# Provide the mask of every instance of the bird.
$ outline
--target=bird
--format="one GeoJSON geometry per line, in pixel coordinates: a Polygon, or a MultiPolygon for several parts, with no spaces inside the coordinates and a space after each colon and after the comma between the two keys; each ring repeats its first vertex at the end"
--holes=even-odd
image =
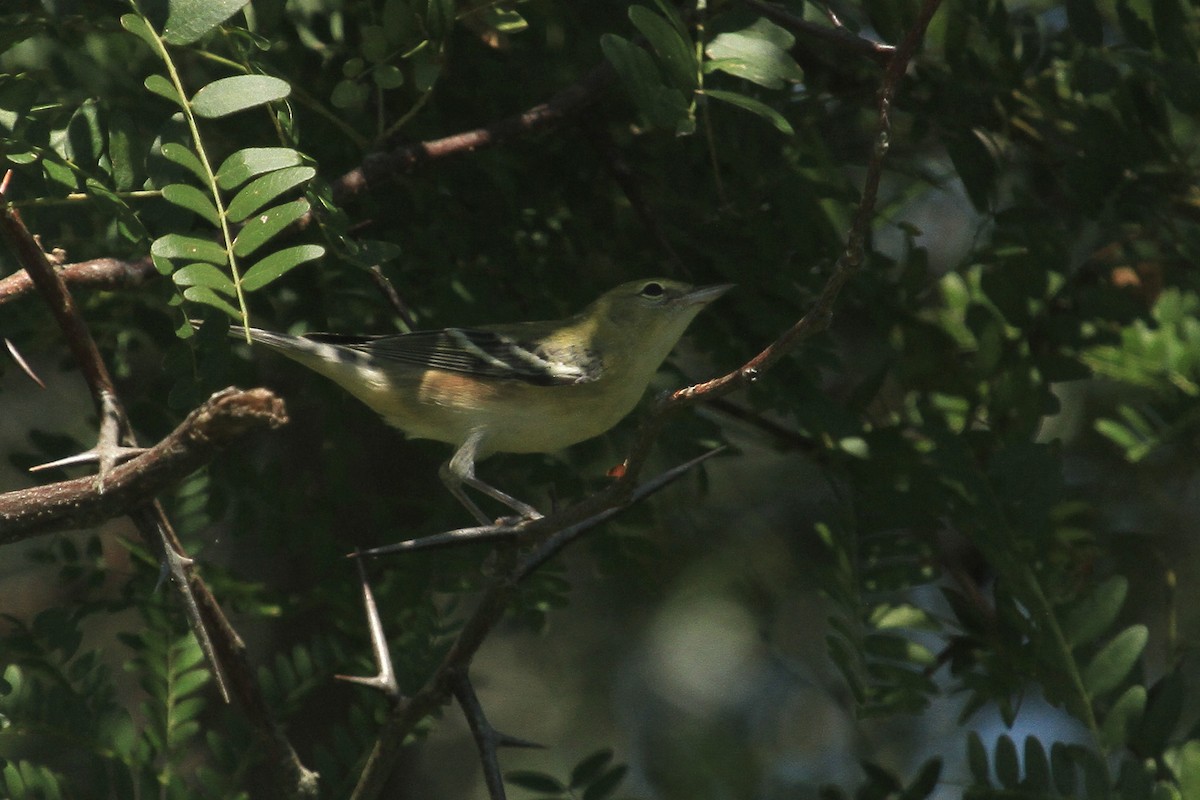
{"type": "Polygon", "coordinates": [[[332,380],[409,437],[435,440],[455,446],[454,454],[438,471],[449,492],[484,526],[494,524],[462,487],[471,487],[530,520],[543,516],[532,506],[476,477],[475,463],[495,453],[551,453],[607,432],[634,409],[649,383],[696,315],[707,305],[728,292],[733,283],[698,287],[662,277],[627,282],[607,292],[574,316],[556,321],[522,322],[384,335],[350,335],[326,333],[291,335],[255,328],[233,328],[230,336],[244,336],[332,380]]]}

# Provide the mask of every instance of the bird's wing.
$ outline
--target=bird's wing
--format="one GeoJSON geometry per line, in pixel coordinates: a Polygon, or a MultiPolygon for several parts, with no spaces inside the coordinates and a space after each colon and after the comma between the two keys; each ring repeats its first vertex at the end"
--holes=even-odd
{"type": "Polygon", "coordinates": [[[442,330],[379,336],[359,336],[319,333],[305,336],[311,341],[339,346],[365,355],[385,366],[390,363],[443,370],[477,376],[516,380],[542,386],[569,385],[594,381],[600,377],[602,362],[594,352],[586,348],[548,345],[534,341],[522,341],[515,337],[489,330],[449,328],[442,330]]]}

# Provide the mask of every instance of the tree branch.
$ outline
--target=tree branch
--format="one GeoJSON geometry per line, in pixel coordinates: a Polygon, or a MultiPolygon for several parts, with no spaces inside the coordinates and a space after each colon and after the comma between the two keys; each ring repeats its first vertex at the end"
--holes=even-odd
{"type": "MultiPolygon", "coordinates": [[[[560,91],[546,102],[514,115],[482,127],[438,139],[418,143],[383,152],[368,155],[361,166],[343,175],[332,183],[334,201],[341,205],[364,193],[395,181],[423,164],[506,142],[514,138],[550,129],[594,102],[616,75],[606,62],[591,70],[582,80],[560,91]]],[[[300,224],[309,222],[308,218],[303,218],[300,224]]]]}
{"type": "MultiPolygon", "coordinates": [[[[64,265],[56,271],[67,286],[100,289],[119,289],[139,286],[149,278],[158,276],[148,255],[139,259],[127,260],[112,258],[102,258],[64,265]]],[[[22,270],[0,279],[0,305],[15,299],[33,288],[33,282],[28,273],[22,270]]]]}
{"type": "Polygon", "coordinates": [[[265,389],[243,391],[230,388],[216,394],[189,415],[172,433],[141,455],[115,467],[102,482],[90,476],[0,494],[0,545],[56,531],[95,526],[108,519],[126,514],[210,461],[222,449],[252,430],[279,427],[287,422],[283,401],[265,389]]]}

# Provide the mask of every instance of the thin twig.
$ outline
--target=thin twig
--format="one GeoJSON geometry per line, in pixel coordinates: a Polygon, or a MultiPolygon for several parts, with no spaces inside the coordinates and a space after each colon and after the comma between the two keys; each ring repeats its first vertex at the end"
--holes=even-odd
{"type": "Polygon", "coordinates": [[[394,286],[384,273],[379,265],[374,265],[367,271],[373,281],[405,325],[410,331],[416,327],[415,320],[409,307],[403,300],[394,286]]]}
{"type": "Polygon", "coordinates": [[[381,185],[388,185],[423,164],[451,156],[468,153],[508,141],[516,137],[546,130],[566,120],[595,101],[616,75],[606,62],[592,70],[579,82],[562,90],[547,101],[520,113],[479,128],[438,139],[422,142],[367,156],[362,165],[333,181],[333,199],[339,206],[381,185]]]}
{"type": "Polygon", "coordinates": [[[501,733],[490,724],[475,692],[467,671],[463,668],[452,672],[449,678],[450,689],[463,711],[480,755],[485,781],[491,800],[505,800],[506,793],[497,750],[502,747],[543,748],[540,744],[524,740],[501,733]]]}

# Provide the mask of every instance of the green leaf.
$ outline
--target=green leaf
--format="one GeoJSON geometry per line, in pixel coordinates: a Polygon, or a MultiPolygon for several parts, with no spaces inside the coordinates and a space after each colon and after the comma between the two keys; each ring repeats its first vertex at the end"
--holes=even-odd
{"type": "Polygon", "coordinates": [[[973,205],[981,211],[987,212],[990,208],[997,170],[995,158],[973,130],[945,136],[944,142],[947,152],[973,205]]]}
{"type": "Polygon", "coordinates": [[[118,191],[127,191],[133,188],[136,177],[136,164],[140,154],[135,152],[135,145],[137,128],[131,116],[122,110],[114,109],[108,112],[108,154],[111,164],[111,172],[114,188],[118,191]]]}
{"type": "Polygon", "coordinates": [[[426,28],[431,38],[437,40],[444,39],[450,32],[453,26],[456,11],[455,0],[428,0],[425,13],[426,28]]]}
{"type": "Polygon", "coordinates": [[[514,10],[490,6],[483,11],[483,19],[488,27],[501,33],[508,34],[520,33],[528,28],[528,23],[519,13],[514,10]]]}
{"type": "MultiPolygon", "coordinates": [[[[197,691],[202,687],[207,684],[211,676],[207,669],[194,669],[185,673],[175,681],[173,691],[176,696],[183,697],[197,691]]],[[[203,707],[206,698],[199,697],[194,699],[200,701],[199,706],[203,707]]],[[[188,718],[181,713],[180,718],[184,719],[188,718]]]]}
{"type": "Polygon", "coordinates": [[[235,238],[233,248],[234,254],[242,258],[249,255],[289,225],[304,216],[311,208],[307,200],[302,198],[270,209],[255,216],[249,220],[235,238]]]}
{"type": "Polygon", "coordinates": [[[990,772],[987,752],[978,733],[972,730],[967,733],[967,757],[969,766],[975,785],[990,786],[990,772]]]}
{"type": "Polygon", "coordinates": [[[1157,681],[1148,692],[1146,708],[1134,740],[1135,749],[1140,752],[1160,752],[1171,739],[1180,719],[1185,702],[1185,683],[1182,672],[1176,668],[1157,681]]]}
{"type": "Polygon", "coordinates": [[[162,188],[162,195],[168,202],[192,211],[200,216],[214,226],[219,226],[219,217],[218,212],[210,197],[198,188],[187,184],[172,184],[162,188]]]}
{"type": "Polygon", "coordinates": [[[184,297],[190,301],[211,306],[224,312],[234,319],[241,320],[241,313],[227,301],[219,296],[210,289],[203,286],[191,286],[184,290],[184,297]]]}
{"type": "Polygon", "coordinates": [[[1103,42],[1103,23],[1093,0],[1066,0],[1066,8],[1068,23],[1073,33],[1080,41],[1093,46],[1100,46],[1103,42]]]}
{"type": "Polygon", "coordinates": [[[613,757],[613,751],[610,747],[596,751],[583,759],[571,770],[569,788],[576,789],[594,781],[611,761],[613,757]]]}
{"type": "Polygon", "coordinates": [[[358,108],[364,105],[370,94],[370,89],[366,86],[353,80],[347,79],[338,82],[332,91],[330,101],[334,107],[342,109],[358,108]]]}
{"type": "Polygon", "coordinates": [[[194,151],[184,145],[168,141],[161,146],[161,153],[168,160],[188,170],[203,183],[207,184],[209,178],[199,158],[194,151]]]}
{"type": "Polygon", "coordinates": [[[380,88],[386,90],[398,88],[404,84],[404,73],[400,68],[392,64],[383,64],[372,70],[371,77],[375,84],[380,88]]]}
{"type": "Polygon", "coordinates": [[[1083,679],[1086,690],[1093,697],[1103,694],[1115,688],[1125,679],[1137,661],[1145,647],[1148,639],[1148,630],[1145,625],[1137,624],[1131,626],[1120,633],[1098,652],[1085,669],[1083,679]]]}
{"type": "Polygon", "coordinates": [[[1178,0],[1149,0],[1154,28],[1157,34],[1157,43],[1164,53],[1176,58],[1187,61],[1196,61],[1196,52],[1189,35],[1194,26],[1194,15],[1186,12],[1178,0]]]}
{"type": "Polygon", "coordinates": [[[192,110],[198,116],[211,119],[223,117],[251,108],[285,98],[290,94],[290,87],[287,82],[276,77],[264,75],[240,75],[217,80],[201,88],[193,97],[191,101],[192,110]]]}
{"type": "Polygon", "coordinates": [[[606,57],[613,65],[634,104],[650,123],[656,127],[677,131],[690,120],[690,110],[682,92],[666,86],[652,57],[641,48],[618,36],[606,33],[601,39],[601,47],[606,57]]]}
{"type": "Polygon", "coordinates": [[[533,771],[518,770],[505,773],[504,777],[506,782],[522,788],[537,792],[546,792],[558,794],[564,792],[566,788],[557,779],[550,775],[533,771]]]}
{"type": "Polygon", "coordinates": [[[718,34],[705,48],[706,54],[715,61],[721,62],[720,70],[768,88],[777,89],[783,87],[786,82],[798,82],[803,80],[803,71],[787,51],[794,42],[794,37],[784,29],[765,19],[760,19],[751,25],[739,31],[718,34]]]}
{"type": "Polygon", "coordinates": [[[266,148],[246,148],[237,151],[225,159],[217,171],[217,182],[222,189],[231,190],[253,177],[287,167],[298,166],[304,161],[302,155],[294,149],[282,147],[268,147],[266,148]]]}
{"type": "Polygon", "coordinates": [[[1076,782],[1076,770],[1074,761],[1071,757],[1071,752],[1067,745],[1060,742],[1054,742],[1051,747],[1051,769],[1055,787],[1060,794],[1068,797],[1073,794],[1076,782]]]}
{"type": "Polygon", "coordinates": [[[1016,788],[1020,781],[1020,771],[1016,746],[1012,739],[1007,735],[1001,735],[997,741],[995,751],[995,765],[997,777],[1003,786],[1010,789],[1016,788]]]}
{"type": "Polygon", "coordinates": [[[127,31],[137,36],[147,44],[157,53],[158,51],[158,38],[146,20],[137,14],[128,13],[121,16],[120,21],[121,26],[127,31]]]}
{"type": "Polygon", "coordinates": [[[1105,632],[1115,621],[1125,601],[1128,590],[1128,582],[1125,577],[1118,575],[1109,578],[1094,588],[1070,608],[1062,622],[1062,628],[1069,644],[1073,647],[1090,642],[1105,632]]]}
{"type": "Polygon", "coordinates": [[[107,140],[95,100],[89,100],[81,104],[72,115],[67,125],[64,152],[66,157],[81,167],[93,167],[99,164],[106,150],[107,140]]]}
{"type": "Polygon", "coordinates": [[[271,254],[255,264],[246,272],[241,281],[242,288],[246,291],[254,291],[268,284],[302,263],[320,258],[326,253],[321,245],[306,244],[289,247],[271,254]]]}
{"type": "Polygon", "coordinates": [[[629,8],[628,15],[634,25],[650,43],[665,67],[667,75],[675,87],[683,91],[687,95],[699,87],[698,72],[694,49],[691,40],[681,36],[676,28],[664,18],[643,6],[634,5],[629,8]]]}
{"type": "Polygon", "coordinates": [[[253,214],[280,195],[310,180],[317,173],[313,167],[299,166],[277,170],[255,179],[238,192],[228,206],[227,215],[233,222],[240,222],[253,214]]]}
{"type": "Polygon", "coordinates": [[[1101,733],[1101,740],[1105,747],[1110,748],[1121,747],[1130,741],[1134,732],[1140,724],[1146,707],[1147,689],[1139,683],[1129,687],[1112,706],[1103,721],[1101,733]]]}
{"type": "Polygon", "coordinates": [[[47,179],[65,188],[67,192],[77,191],[78,183],[76,174],[69,166],[59,161],[57,155],[48,154],[41,162],[42,169],[47,179]]]}
{"type": "Polygon", "coordinates": [[[231,17],[247,4],[250,0],[168,0],[168,17],[164,28],[163,39],[173,45],[185,45],[193,43],[231,17]]]}
{"type": "Polygon", "coordinates": [[[943,766],[942,758],[934,757],[925,762],[920,768],[917,775],[912,782],[899,796],[896,800],[923,800],[931,795],[937,787],[943,766]]]}
{"type": "Polygon", "coordinates": [[[236,289],[231,279],[223,272],[214,265],[200,262],[188,265],[172,273],[172,280],[181,287],[194,286],[202,286],[232,297],[236,296],[236,289]]]}
{"type": "Polygon", "coordinates": [[[182,98],[176,90],[175,86],[164,76],[157,74],[151,74],[143,82],[146,89],[157,95],[166,99],[182,108],[185,104],[182,98]]]}
{"type": "Polygon", "coordinates": [[[683,40],[691,42],[691,37],[687,27],[684,23],[675,6],[665,0],[654,0],[655,4],[663,16],[672,26],[683,40]]]}
{"type": "Polygon", "coordinates": [[[390,48],[387,34],[381,26],[375,25],[363,26],[361,32],[360,51],[364,59],[373,64],[377,64],[386,60],[389,56],[390,48]]]}
{"type": "Polygon", "coordinates": [[[1036,736],[1026,736],[1024,750],[1024,762],[1025,778],[1023,786],[1031,788],[1036,791],[1049,792],[1052,784],[1049,760],[1041,742],[1036,736]]]}
{"type": "Polygon", "coordinates": [[[226,251],[222,246],[210,240],[173,233],[162,236],[155,240],[151,247],[152,255],[159,258],[193,261],[202,261],[218,265],[226,264],[226,251]]]}
{"type": "Polygon", "coordinates": [[[620,764],[613,767],[586,788],[582,794],[582,800],[602,800],[611,796],[628,772],[628,765],[620,764]]]}
{"type": "Polygon", "coordinates": [[[778,131],[790,137],[795,132],[788,122],[779,112],[756,99],[733,92],[718,90],[704,89],[705,95],[751,112],[770,122],[778,131]]]}
{"type": "Polygon", "coordinates": [[[1193,798],[1200,797],[1200,740],[1193,739],[1180,746],[1167,751],[1164,758],[1167,764],[1178,780],[1180,793],[1184,798],[1193,798]]]}

